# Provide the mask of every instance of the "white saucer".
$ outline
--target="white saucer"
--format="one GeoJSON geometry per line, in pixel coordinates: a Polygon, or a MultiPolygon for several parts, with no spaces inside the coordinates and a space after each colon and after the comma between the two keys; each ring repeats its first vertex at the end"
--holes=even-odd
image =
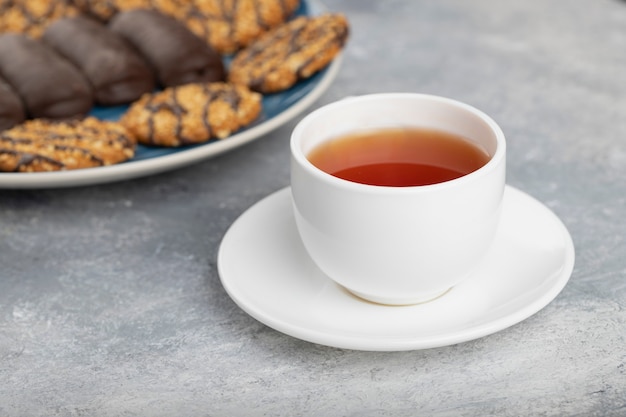
{"type": "Polygon", "coordinates": [[[470,278],[435,300],[424,304],[398,307],[373,304],[357,298],[330,280],[313,264],[301,244],[292,214],[290,189],[286,188],[267,197],[253,206],[234,222],[222,241],[218,256],[218,268],[222,283],[230,297],[246,312],[261,322],[281,332],[303,340],[339,348],[388,351],[423,349],[460,343],[500,331],[527,318],[540,310],[556,297],[569,280],[574,264],[574,247],[570,235],[558,217],[538,201],[517,189],[507,186],[505,191],[502,221],[493,248],[481,268],[470,278]]]}

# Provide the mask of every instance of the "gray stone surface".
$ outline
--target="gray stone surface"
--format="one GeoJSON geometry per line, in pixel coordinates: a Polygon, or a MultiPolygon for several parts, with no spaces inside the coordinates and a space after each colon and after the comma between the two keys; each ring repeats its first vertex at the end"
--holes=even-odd
{"type": "Polygon", "coordinates": [[[257,141],[219,157],[166,174],[114,184],[58,190],[0,191],[0,416],[282,416],[626,416],[626,2],[622,0],[469,1],[459,0],[390,1],[329,1],[329,9],[346,13],[353,28],[339,77],[313,108],[349,95],[393,91],[425,92],[456,98],[486,111],[500,123],[509,140],[508,183],[538,198],[559,215],[572,234],[578,255],[570,283],[552,303],[528,320],[493,335],[458,345],[421,351],[376,353],[335,349],[304,342],[270,329],[241,311],[224,292],[215,267],[220,240],[230,224],[254,202],[288,184],[288,138],[298,118],[257,141]]]}

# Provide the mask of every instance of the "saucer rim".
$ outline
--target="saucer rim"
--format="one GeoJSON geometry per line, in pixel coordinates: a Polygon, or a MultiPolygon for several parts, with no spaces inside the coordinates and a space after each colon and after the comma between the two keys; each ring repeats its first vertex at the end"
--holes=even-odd
{"type": "MultiPolygon", "coordinates": [[[[575,248],[570,233],[559,217],[539,200],[520,190],[507,184],[505,187],[508,193],[515,193],[532,203],[537,204],[558,228],[564,240],[564,259],[559,271],[546,277],[541,286],[550,284],[529,302],[509,313],[474,325],[460,325],[456,328],[447,327],[440,332],[430,333],[423,338],[413,336],[376,338],[374,334],[368,337],[360,335],[338,334],[313,328],[298,326],[284,319],[260,311],[254,303],[246,302],[247,294],[237,294],[236,288],[230,285],[229,279],[225,277],[223,260],[231,230],[249,213],[263,204],[270,204],[279,199],[291,194],[291,188],[288,186],[271,193],[258,201],[243,212],[231,225],[224,235],[218,251],[217,266],[221,283],[229,297],[246,313],[266,326],[289,336],[312,343],[343,349],[367,351],[402,351],[427,349],[448,346],[481,338],[496,333],[527,319],[544,308],[557,297],[566,285],[572,274],[575,261],[575,248]]],[[[482,316],[487,316],[503,306],[499,306],[485,312],[482,316]]],[[[397,309],[398,306],[379,306],[383,308],[397,309]]],[[[513,297],[507,302],[513,302],[518,297],[513,297]]],[[[347,297],[351,295],[344,289],[347,297]]]]}

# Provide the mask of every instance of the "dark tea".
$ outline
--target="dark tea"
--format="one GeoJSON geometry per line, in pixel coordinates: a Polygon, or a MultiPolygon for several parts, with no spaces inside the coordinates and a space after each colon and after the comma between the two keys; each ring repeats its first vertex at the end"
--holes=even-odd
{"type": "Polygon", "coordinates": [[[485,149],[463,137],[443,131],[423,128],[387,128],[361,132],[335,138],[321,144],[312,150],[307,157],[311,163],[320,169],[332,175],[349,181],[373,185],[403,187],[435,184],[455,179],[473,172],[487,163],[490,157],[485,149]]]}

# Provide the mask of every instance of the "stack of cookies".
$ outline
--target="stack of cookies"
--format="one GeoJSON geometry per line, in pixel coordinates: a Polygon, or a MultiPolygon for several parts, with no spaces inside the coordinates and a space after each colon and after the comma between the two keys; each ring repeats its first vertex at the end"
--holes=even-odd
{"type": "Polygon", "coordinates": [[[257,119],[262,110],[262,96],[283,91],[327,66],[343,47],[348,36],[348,23],[341,14],[328,14],[312,17],[291,17],[299,5],[299,0],[0,0],[0,171],[27,172],[75,169],[114,164],[133,158],[135,144],[176,147],[225,138],[257,119]],[[86,115],[94,105],[111,106],[130,105],[118,122],[100,121],[86,115]],[[226,55],[231,58],[229,67],[224,65],[226,55]]]}

